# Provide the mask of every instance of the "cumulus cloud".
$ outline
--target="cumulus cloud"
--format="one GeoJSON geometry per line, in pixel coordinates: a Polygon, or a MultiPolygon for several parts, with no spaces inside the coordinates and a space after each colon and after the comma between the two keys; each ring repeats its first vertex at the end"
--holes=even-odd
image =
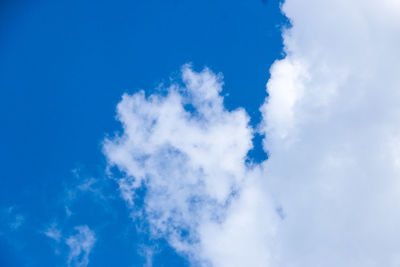
{"type": "Polygon", "coordinates": [[[206,69],[199,73],[184,65],[182,71],[183,85],[174,84],[164,92],[146,96],[144,92],[124,96],[117,109],[117,115],[123,126],[123,133],[104,141],[104,151],[110,166],[117,166],[124,174],[119,183],[122,197],[134,209],[137,189],[146,187],[142,217],[149,222],[153,236],[166,238],[177,251],[189,257],[194,265],[229,266],[316,267],[345,266],[398,266],[400,262],[400,231],[396,230],[400,222],[400,104],[400,77],[397,73],[400,63],[397,47],[400,42],[400,5],[395,1],[349,1],[287,0],[281,7],[294,26],[284,32],[286,58],[273,64],[267,88],[269,96],[261,109],[263,120],[257,129],[265,134],[264,148],[269,154],[268,160],[259,164],[246,165],[246,156],[252,145],[253,130],[248,124],[249,118],[243,109],[229,111],[225,109],[221,95],[222,77],[206,69]]]}
{"type": "MultiPolygon", "coordinates": [[[[222,88],[222,77],[206,69],[199,73],[194,72],[188,65],[182,68],[182,79],[185,86],[171,85],[165,95],[155,94],[148,97],[142,92],[132,95],[124,95],[118,106],[118,119],[122,122],[124,131],[121,135],[105,141],[104,150],[110,164],[118,166],[127,175],[119,181],[122,197],[133,207],[136,189],[145,186],[147,191],[145,198],[144,210],[154,236],[166,237],[169,242],[176,250],[185,254],[198,264],[219,263],[224,266],[232,266],[252,256],[256,257],[260,267],[269,253],[258,253],[266,250],[267,242],[263,242],[272,233],[269,227],[260,231],[258,224],[272,224],[277,216],[264,217],[256,212],[259,202],[265,198],[258,188],[252,185],[256,170],[247,167],[245,162],[247,153],[252,147],[253,130],[248,126],[249,118],[243,109],[228,111],[223,107],[223,99],[220,95],[222,88]],[[248,250],[242,250],[246,245],[241,242],[243,238],[254,239],[253,250],[247,257],[248,250]],[[238,246],[227,246],[235,242],[238,246]],[[255,205],[248,209],[247,205],[255,205]]],[[[274,208],[267,202],[262,208],[269,213],[274,208]]]]}
{"type": "Polygon", "coordinates": [[[281,204],[286,216],[277,229],[276,237],[280,246],[274,250],[279,257],[274,266],[398,266],[400,262],[400,251],[397,241],[400,237],[397,227],[400,222],[400,176],[398,160],[400,129],[398,122],[400,115],[400,81],[397,71],[400,66],[397,45],[400,41],[400,10],[397,1],[323,1],[311,0],[303,1],[287,0],[283,6],[283,10],[293,23],[293,27],[284,34],[286,58],[275,63],[271,69],[271,78],[266,86],[270,96],[262,108],[264,121],[262,127],[265,134],[264,146],[271,156],[265,164],[264,176],[268,187],[273,189],[274,199],[281,204]]]}
{"type": "Polygon", "coordinates": [[[89,255],[96,241],[95,234],[87,225],[82,225],[84,226],[79,226],[75,227],[76,234],[70,236],[66,239],[66,243],[69,248],[68,263],[68,267],[86,267],[89,262],[89,255]]]}

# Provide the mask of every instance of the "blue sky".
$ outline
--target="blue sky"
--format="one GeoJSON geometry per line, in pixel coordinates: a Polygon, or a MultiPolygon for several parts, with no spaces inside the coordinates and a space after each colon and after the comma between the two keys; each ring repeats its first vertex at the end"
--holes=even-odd
{"type": "Polygon", "coordinates": [[[398,0],[340,0],[228,1],[216,0],[194,1],[185,0],[113,1],[2,1],[0,8],[0,266],[56,266],[79,267],[95,266],[308,267],[400,267],[400,182],[400,79],[398,73],[400,66],[400,5],[398,0]]]}
{"type": "MultiPolygon", "coordinates": [[[[96,242],[90,254],[89,266],[142,266],[146,260],[144,246],[156,247],[153,257],[153,266],[189,266],[188,259],[176,253],[163,238],[151,238],[146,231],[139,231],[136,226],[146,224],[145,220],[131,219],[125,202],[119,197],[118,184],[106,174],[106,160],[102,152],[102,144],[104,137],[120,130],[121,126],[115,119],[115,109],[123,93],[134,93],[143,88],[149,95],[161,83],[169,84],[171,77],[176,80],[184,63],[192,63],[195,70],[200,71],[206,66],[216,73],[224,73],[224,102],[228,110],[244,107],[251,117],[251,123],[255,125],[261,122],[259,108],[266,96],[265,85],[269,77],[269,69],[274,60],[284,57],[281,30],[288,20],[281,13],[277,1],[200,1],[175,0],[159,1],[7,1],[1,4],[0,35],[0,131],[1,146],[0,213],[0,266],[62,266],[67,264],[70,249],[65,243],[48,238],[44,233],[54,224],[66,238],[77,233],[74,227],[87,224],[96,234],[96,242]],[[91,179],[94,181],[90,190],[76,189],[91,179]],[[68,217],[67,207],[73,212],[68,217]]],[[[261,148],[261,141],[257,140],[255,151],[250,152],[252,160],[264,160],[265,154],[261,148]]]]}

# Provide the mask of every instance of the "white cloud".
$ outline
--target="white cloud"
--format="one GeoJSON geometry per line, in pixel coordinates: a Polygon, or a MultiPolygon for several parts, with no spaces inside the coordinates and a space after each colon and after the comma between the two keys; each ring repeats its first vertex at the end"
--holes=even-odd
{"type": "Polygon", "coordinates": [[[153,248],[149,246],[142,246],[141,248],[140,246],[139,254],[145,258],[146,260],[144,264],[142,265],[145,267],[152,267],[153,265],[153,260],[154,248],[153,248]]]}
{"type": "Polygon", "coordinates": [[[287,57],[275,63],[271,70],[271,78],[267,86],[270,97],[262,109],[264,116],[264,128],[267,137],[264,144],[271,156],[265,163],[267,186],[273,190],[274,199],[281,204],[287,216],[277,229],[276,237],[281,246],[275,252],[279,257],[272,266],[398,266],[400,262],[400,251],[397,241],[400,237],[397,227],[400,223],[400,192],[398,160],[400,129],[398,122],[400,115],[400,79],[397,72],[400,67],[398,48],[400,41],[400,10],[394,1],[379,2],[373,1],[323,1],[311,0],[303,1],[287,0],[282,9],[292,21],[294,27],[285,34],[287,57]]]}
{"type": "Polygon", "coordinates": [[[263,121],[259,128],[265,133],[264,147],[269,153],[269,159],[261,164],[250,166],[245,165],[245,157],[252,145],[253,130],[248,125],[248,117],[244,110],[226,111],[221,95],[221,77],[207,70],[197,73],[185,66],[182,71],[184,86],[172,85],[166,94],[155,94],[145,98],[144,92],[124,96],[118,107],[118,118],[123,124],[122,135],[104,141],[104,152],[111,166],[116,166],[127,175],[119,181],[122,196],[130,206],[135,206],[135,190],[146,185],[144,216],[150,223],[154,236],[165,237],[176,250],[189,256],[193,264],[219,266],[325,267],[336,266],[398,266],[400,262],[399,240],[400,210],[400,77],[397,73],[400,68],[400,55],[397,50],[400,42],[400,7],[396,1],[351,1],[287,0],[283,5],[284,12],[291,20],[294,27],[284,33],[286,58],[275,63],[271,69],[271,78],[267,85],[269,96],[262,108],[263,121]]]}
{"type": "Polygon", "coordinates": [[[89,262],[89,255],[96,241],[95,232],[86,225],[82,225],[74,227],[75,234],[72,234],[68,236],[63,235],[62,230],[55,221],[48,226],[46,230],[42,232],[45,236],[55,241],[54,252],[59,255],[62,252],[65,245],[68,247],[68,251],[67,264],[70,267],[86,267],[89,262]]]}
{"type": "Polygon", "coordinates": [[[68,257],[68,266],[79,267],[86,267],[89,262],[89,255],[96,241],[95,234],[88,226],[85,225],[81,226],[74,227],[77,232],[76,234],[70,236],[66,239],[66,243],[70,249],[68,257]]]}
{"type": "Polygon", "coordinates": [[[44,232],[45,235],[51,239],[52,239],[57,242],[59,242],[61,240],[62,236],[61,230],[58,227],[56,223],[52,223],[44,232]]]}
{"type": "MultiPolygon", "coordinates": [[[[189,256],[193,262],[202,263],[209,261],[213,263],[221,262],[220,257],[231,258],[231,265],[249,258],[240,248],[247,245],[238,243],[238,248],[227,251],[210,249],[210,244],[227,244],[238,242],[249,234],[258,241],[250,246],[259,251],[269,245],[261,241],[270,235],[270,229],[254,232],[252,228],[263,222],[269,224],[278,216],[266,217],[260,216],[254,211],[264,197],[257,187],[253,187],[251,178],[256,170],[251,170],[245,166],[246,153],[251,149],[252,130],[248,125],[249,119],[244,110],[227,111],[223,105],[223,99],[219,94],[222,89],[221,77],[206,69],[199,73],[192,71],[189,66],[184,66],[182,70],[183,88],[176,85],[169,86],[167,96],[153,95],[146,98],[143,92],[132,95],[124,95],[118,107],[118,119],[123,123],[124,131],[122,135],[105,141],[104,151],[111,165],[116,165],[126,173],[126,177],[120,180],[121,195],[130,205],[134,205],[134,191],[143,184],[147,187],[147,194],[145,198],[145,213],[155,236],[164,236],[175,249],[189,256]],[[257,216],[242,221],[230,222],[237,219],[239,214],[257,216]],[[246,209],[248,204],[258,205],[246,209]],[[188,111],[188,104],[192,110],[188,111]],[[254,196],[251,192],[258,192],[254,196]],[[231,203],[235,203],[230,210],[231,203]]],[[[269,256],[265,254],[257,256],[262,261],[269,256]]],[[[274,209],[265,205],[264,210],[274,209]]]]}

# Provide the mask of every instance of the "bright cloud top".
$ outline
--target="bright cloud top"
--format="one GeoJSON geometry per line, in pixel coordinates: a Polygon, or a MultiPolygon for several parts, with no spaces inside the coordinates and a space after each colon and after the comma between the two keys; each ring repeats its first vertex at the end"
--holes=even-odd
{"type": "Polygon", "coordinates": [[[188,256],[194,264],[218,266],[271,266],[275,267],[352,266],[396,266],[400,264],[399,233],[400,217],[400,125],[400,76],[395,72],[400,68],[398,48],[400,41],[400,8],[394,1],[384,1],[378,5],[375,1],[303,1],[287,0],[283,6],[283,11],[291,20],[294,27],[284,33],[286,58],[275,63],[271,69],[271,78],[267,85],[269,96],[262,108],[263,121],[259,128],[265,135],[264,148],[270,155],[268,160],[256,166],[248,166],[245,162],[247,153],[252,147],[251,141],[253,133],[244,110],[226,111],[221,94],[222,78],[207,69],[197,74],[186,65],[181,72],[184,86],[172,85],[166,92],[145,97],[144,92],[124,96],[118,107],[118,119],[123,123],[123,131],[121,135],[105,141],[104,152],[111,166],[117,166],[125,175],[119,182],[122,195],[130,206],[135,207],[135,191],[143,186],[147,189],[143,210],[155,237],[165,237],[176,250],[188,256]]]}
{"type": "Polygon", "coordinates": [[[265,171],[263,175],[277,202],[281,204],[287,216],[278,228],[277,235],[280,245],[277,255],[281,256],[276,266],[398,266],[400,262],[400,250],[398,244],[400,233],[397,228],[400,223],[400,178],[399,152],[400,128],[398,123],[400,116],[400,79],[396,71],[400,68],[399,54],[397,46],[400,42],[400,10],[394,0],[381,3],[373,1],[289,1],[283,5],[283,10],[293,23],[293,28],[284,33],[287,57],[273,65],[267,88],[270,95],[262,109],[264,121],[262,126],[267,136],[263,145],[271,156],[265,164],[265,171]]]}

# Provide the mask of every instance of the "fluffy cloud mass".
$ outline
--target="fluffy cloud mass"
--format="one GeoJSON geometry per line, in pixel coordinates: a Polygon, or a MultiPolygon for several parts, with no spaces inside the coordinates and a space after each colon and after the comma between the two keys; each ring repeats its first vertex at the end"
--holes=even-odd
{"type": "Polygon", "coordinates": [[[154,235],[166,237],[169,242],[176,250],[185,254],[194,262],[204,265],[212,263],[222,266],[232,266],[239,263],[245,264],[247,260],[254,257],[253,263],[260,266],[269,256],[266,241],[272,233],[270,227],[260,231],[263,220],[269,225],[278,216],[264,217],[258,213],[260,208],[270,213],[274,210],[272,206],[259,206],[258,201],[266,197],[253,183],[256,170],[249,169],[245,164],[246,154],[251,148],[252,130],[248,125],[249,119],[244,110],[227,111],[223,105],[223,99],[219,94],[222,88],[221,77],[215,75],[206,69],[199,73],[194,72],[186,65],[182,71],[183,87],[172,85],[165,96],[157,94],[146,98],[143,91],[131,96],[125,94],[118,108],[118,118],[123,124],[124,134],[111,140],[105,140],[104,149],[111,165],[116,165],[127,175],[119,181],[122,195],[130,205],[134,205],[135,190],[143,186],[147,187],[144,209],[154,235]],[[250,256],[245,256],[249,251],[245,249],[246,243],[239,244],[245,240],[255,244],[250,256]],[[236,242],[236,246],[229,245],[236,242]]]}
{"type": "Polygon", "coordinates": [[[266,136],[264,147],[271,155],[265,166],[264,176],[269,187],[273,189],[274,199],[281,204],[287,216],[278,228],[277,235],[279,242],[279,260],[276,266],[398,266],[400,262],[400,250],[397,241],[400,237],[397,227],[400,223],[400,191],[399,176],[400,128],[398,122],[400,115],[400,81],[397,71],[400,67],[399,54],[396,47],[400,42],[400,9],[396,1],[386,1],[379,3],[372,1],[293,1],[287,0],[282,9],[293,22],[293,28],[284,34],[287,57],[275,63],[271,70],[271,78],[267,85],[270,96],[262,108],[264,121],[263,126],[266,136]]]}
{"type": "Polygon", "coordinates": [[[396,266],[400,265],[399,232],[397,228],[400,223],[400,127],[397,122],[400,117],[400,76],[396,74],[400,64],[397,47],[400,42],[400,5],[395,1],[347,1],[287,0],[283,5],[283,11],[291,20],[293,27],[284,33],[286,57],[274,63],[267,87],[269,95],[261,109],[264,121],[258,127],[265,135],[264,148],[269,154],[268,160],[256,165],[246,164],[246,155],[251,148],[254,131],[248,124],[249,118],[243,109],[231,111],[225,110],[221,96],[222,78],[206,69],[197,74],[188,65],[182,68],[183,85],[172,85],[166,91],[146,97],[144,92],[124,96],[118,107],[118,119],[123,123],[123,133],[104,142],[104,152],[111,166],[117,166],[124,175],[119,181],[122,196],[133,209],[135,205],[137,189],[146,188],[142,215],[148,220],[153,236],[166,238],[172,247],[189,258],[194,265],[229,266],[317,267],[322,266],[396,266]]]}

